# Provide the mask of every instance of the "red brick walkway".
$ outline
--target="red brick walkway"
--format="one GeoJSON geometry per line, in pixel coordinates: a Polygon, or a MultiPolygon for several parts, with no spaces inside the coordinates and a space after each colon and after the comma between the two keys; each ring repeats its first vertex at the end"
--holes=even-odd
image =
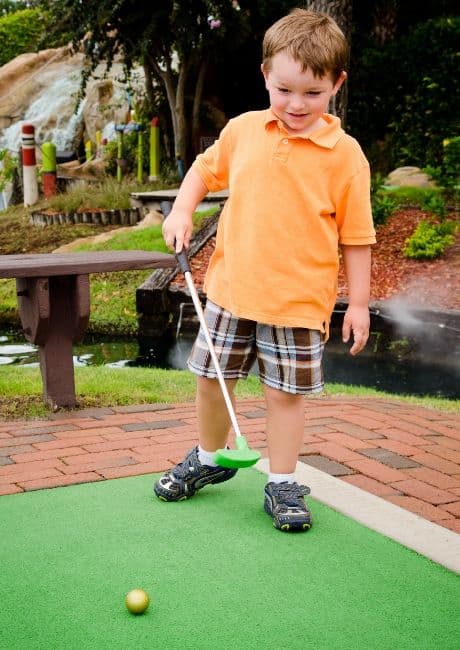
{"type": "MultiPolygon", "coordinates": [[[[403,402],[368,399],[320,397],[305,401],[306,423],[300,460],[447,528],[460,533],[460,414],[449,414],[410,405],[403,402]]],[[[179,461],[196,440],[196,418],[193,404],[157,405],[119,407],[81,411],[77,414],[55,414],[44,420],[0,422],[0,495],[162,471],[179,461]]],[[[241,400],[238,405],[239,424],[250,445],[266,454],[264,427],[265,410],[263,400],[241,400]]]]}

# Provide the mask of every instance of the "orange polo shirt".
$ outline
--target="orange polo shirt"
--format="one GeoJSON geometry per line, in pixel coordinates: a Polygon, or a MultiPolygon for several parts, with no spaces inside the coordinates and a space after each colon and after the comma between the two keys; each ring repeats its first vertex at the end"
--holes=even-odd
{"type": "Polygon", "coordinates": [[[267,110],[245,113],[229,121],[214,144],[196,158],[193,166],[210,192],[228,188],[229,195],[219,220],[215,249],[208,267],[204,287],[208,297],[214,302],[237,316],[268,324],[316,329],[327,334],[330,317],[336,301],[339,244],[364,245],[375,243],[370,203],[370,175],[368,163],[357,141],[343,131],[338,118],[325,114],[326,125],[310,134],[301,136],[288,133],[272,111],[267,110]]]}

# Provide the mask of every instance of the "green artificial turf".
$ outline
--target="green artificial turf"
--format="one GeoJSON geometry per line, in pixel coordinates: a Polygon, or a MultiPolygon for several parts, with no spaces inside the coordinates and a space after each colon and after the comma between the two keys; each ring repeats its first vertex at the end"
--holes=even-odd
{"type": "Polygon", "coordinates": [[[151,494],[151,475],[0,497],[0,647],[10,650],[59,649],[71,650],[190,649],[363,649],[458,649],[460,637],[459,576],[310,499],[316,525],[307,533],[287,534],[276,531],[262,508],[262,493],[265,477],[254,469],[242,470],[231,482],[206,488],[188,502],[162,503],[151,494]],[[145,615],[135,617],[124,608],[125,593],[138,586],[149,592],[152,604],[145,615]]]}

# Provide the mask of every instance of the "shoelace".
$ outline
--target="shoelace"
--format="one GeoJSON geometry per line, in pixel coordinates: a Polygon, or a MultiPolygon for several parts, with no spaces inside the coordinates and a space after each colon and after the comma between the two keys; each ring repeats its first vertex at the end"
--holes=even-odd
{"type": "Polygon", "coordinates": [[[178,478],[185,479],[189,474],[193,474],[196,469],[191,458],[187,458],[187,459],[177,465],[174,469],[173,474],[178,478]]]}
{"type": "Polygon", "coordinates": [[[290,506],[297,506],[304,501],[300,498],[310,493],[310,489],[305,486],[294,483],[285,484],[281,483],[274,486],[273,490],[283,504],[290,506]]]}

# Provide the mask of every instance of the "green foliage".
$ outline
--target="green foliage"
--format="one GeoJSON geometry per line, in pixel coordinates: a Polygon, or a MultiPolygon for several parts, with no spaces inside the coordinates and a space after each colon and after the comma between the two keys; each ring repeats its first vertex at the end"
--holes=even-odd
{"type": "Polygon", "coordinates": [[[61,212],[74,212],[80,209],[102,208],[109,209],[126,209],[130,208],[130,194],[134,191],[141,191],[137,184],[126,182],[118,183],[115,179],[111,178],[100,182],[88,183],[80,183],[68,189],[65,193],[57,194],[48,200],[48,208],[61,212]]]}
{"type": "MultiPolygon", "coordinates": [[[[44,34],[47,34],[52,19],[48,13],[39,7],[34,8],[28,8],[6,14],[0,17],[0,40],[1,44],[0,53],[0,67],[21,54],[35,51],[39,48],[39,44],[44,34]]],[[[61,37],[53,38],[47,37],[46,43],[46,47],[54,47],[57,43],[62,44],[61,37]]]]}
{"type": "Polygon", "coordinates": [[[442,162],[438,167],[434,167],[428,166],[425,170],[432,178],[449,191],[458,192],[460,189],[460,136],[443,140],[444,148],[442,162]]]}
{"type": "Polygon", "coordinates": [[[453,244],[455,240],[454,234],[456,225],[452,222],[445,222],[437,223],[426,220],[421,220],[418,225],[412,236],[406,240],[406,244],[403,252],[406,257],[414,259],[433,259],[439,257],[443,254],[447,247],[453,244]]]}
{"type": "MultiPolygon", "coordinates": [[[[122,157],[123,163],[123,175],[136,174],[138,161],[138,134],[133,131],[123,135],[122,157]]],[[[118,141],[109,141],[105,148],[104,158],[107,163],[107,173],[111,174],[115,176],[117,172],[118,148],[118,141]]],[[[148,129],[144,124],[144,143],[142,153],[142,166],[144,170],[149,169],[149,162],[148,129]]]]}
{"type": "Polygon", "coordinates": [[[443,140],[455,138],[458,133],[458,106],[460,102],[460,86],[457,81],[459,64],[458,43],[460,36],[460,17],[455,16],[432,19],[414,26],[399,39],[389,40],[382,45],[369,42],[356,55],[352,68],[348,117],[350,129],[362,144],[372,163],[373,159],[388,167],[382,172],[401,165],[433,166],[437,167],[442,165],[444,154],[443,140]]]}
{"type": "Polygon", "coordinates": [[[385,194],[377,194],[372,197],[372,210],[374,225],[383,225],[395,210],[397,207],[397,203],[392,197],[385,194]]]}
{"type": "Polygon", "coordinates": [[[381,192],[389,196],[396,202],[397,206],[420,206],[429,204],[433,197],[438,197],[441,192],[441,190],[437,188],[426,188],[407,186],[383,186],[381,192]]]}
{"type": "Polygon", "coordinates": [[[385,179],[379,174],[377,174],[372,177],[371,184],[371,203],[374,225],[383,225],[391,214],[393,213],[397,206],[397,202],[385,192],[383,184],[385,179]]]}
{"type": "Polygon", "coordinates": [[[441,196],[436,194],[432,194],[427,196],[421,203],[421,208],[426,211],[442,220],[446,217],[448,213],[445,202],[441,196]]]}
{"type": "Polygon", "coordinates": [[[18,166],[18,158],[14,156],[6,149],[2,149],[0,152],[0,192],[4,190],[7,183],[13,180],[14,173],[18,166]]]}

